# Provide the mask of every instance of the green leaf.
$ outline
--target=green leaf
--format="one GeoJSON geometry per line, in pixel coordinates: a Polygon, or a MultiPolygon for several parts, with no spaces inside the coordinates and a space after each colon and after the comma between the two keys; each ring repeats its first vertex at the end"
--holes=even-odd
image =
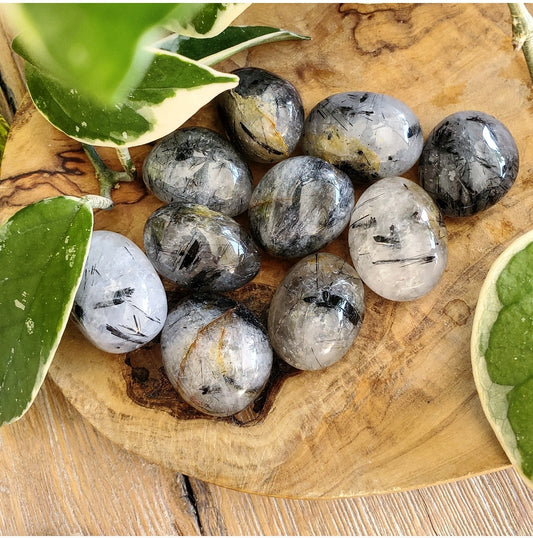
{"type": "Polygon", "coordinates": [[[25,413],[35,398],[47,372],[68,320],[87,254],[93,225],[93,214],[91,206],[82,200],[68,197],[54,197],[30,205],[15,213],[0,229],[0,425],[15,421],[25,413]]]}
{"type": "Polygon", "coordinates": [[[533,488],[533,390],[533,349],[531,337],[533,310],[533,230],[512,242],[492,265],[481,288],[472,326],[471,349],[473,376],[483,410],[493,430],[509,459],[529,487],[533,488]]]}
{"type": "Polygon", "coordinates": [[[257,45],[287,40],[305,40],[310,38],[292,32],[276,28],[261,26],[233,26],[227,28],[211,39],[198,39],[176,34],[167,37],[156,44],[161,49],[179,54],[207,65],[213,65],[238,52],[257,45]]]}
{"type": "Polygon", "coordinates": [[[237,85],[239,80],[235,75],[220,73],[209,67],[172,53],[156,50],[153,61],[140,84],[132,91],[124,102],[115,105],[103,106],[89,99],[80,92],[64,86],[58,81],[47,76],[31,64],[26,63],[26,80],[30,94],[38,110],[57,128],[73,138],[90,145],[117,147],[129,147],[148,143],[170,133],[218,94],[237,85]]]}
{"type": "Polygon", "coordinates": [[[58,4],[22,3],[10,5],[8,12],[14,26],[21,32],[13,44],[14,50],[38,67],[48,77],[59,80],[64,87],[73,88],[97,102],[108,105],[122,100],[132,87],[138,84],[152,60],[154,51],[148,46],[168,33],[162,25],[187,31],[192,35],[208,36],[221,30],[246,8],[248,4],[207,4],[129,3],[64,3],[58,4]]]}

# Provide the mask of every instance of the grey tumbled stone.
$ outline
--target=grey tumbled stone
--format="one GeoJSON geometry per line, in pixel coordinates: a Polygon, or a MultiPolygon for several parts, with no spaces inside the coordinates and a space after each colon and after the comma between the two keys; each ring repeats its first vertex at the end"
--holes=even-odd
{"type": "Polygon", "coordinates": [[[154,211],[147,220],[144,229],[144,245],[147,256],[161,275],[182,287],[202,291],[213,291],[222,292],[239,288],[254,278],[260,269],[260,257],[259,252],[248,232],[233,219],[221,213],[213,211],[204,206],[192,204],[169,204],[154,211]]]}
{"type": "Polygon", "coordinates": [[[273,353],[266,332],[254,316],[244,305],[223,296],[194,295],[182,300],[169,314],[161,335],[161,350],[164,369],[170,382],[185,401],[203,413],[218,416],[231,416],[247,408],[261,393],[270,375],[273,358],[273,353]]]}
{"type": "Polygon", "coordinates": [[[421,186],[432,196],[444,215],[455,217],[470,216],[495,204],[508,192],[517,177],[519,166],[518,148],[510,132],[499,120],[488,114],[477,111],[462,111],[450,115],[444,119],[433,129],[425,143],[419,163],[419,178],[421,186]]]}
{"type": "Polygon", "coordinates": [[[159,141],[148,154],[143,165],[143,180],[147,187],[156,197],[165,202],[190,203],[200,204],[230,216],[235,216],[244,212],[248,207],[252,189],[252,174],[246,162],[227,140],[215,131],[201,127],[191,127],[178,130],[159,141]]]}
{"type": "Polygon", "coordinates": [[[304,258],[294,265],[286,275],[273,296],[269,310],[268,329],[271,343],[274,349],[281,358],[296,368],[303,370],[318,370],[330,366],[342,358],[353,344],[359,332],[365,313],[364,286],[357,273],[351,265],[337,256],[329,253],[318,253],[304,258]]]}
{"type": "Polygon", "coordinates": [[[304,153],[319,157],[335,165],[345,172],[354,180],[365,182],[371,182],[381,178],[401,175],[412,167],[419,158],[423,144],[423,136],[419,120],[411,109],[401,101],[388,95],[369,92],[345,92],[332,95],[319,102],[311,111],[305,120],[302,146],[304,153]]]}
{"type": "Polygon", "coordinates": [[[308,156],[296,156],[276,164],[261,179],[252,194],[249,211],[250,229],[255,240],[269,254],[284,258],[302,257],[320,250],[338,236],[348,224],[354,203],[354,192],[352,184],[348,176],[322,159],[308,156]]]}
{"type": "Polygon", "coordinates": [[[247,158],[254,161],[268,163],[277,162],[290,156],[295,149],[302,133],[304,118],[304,109],[299,93],[290,82],[268,71],[253,67],[245,67],[232,72],[239,76],[239,85],[235,88],[222,93],[217,99],[219,114],[229,138],[238,150],[247,158]]]}

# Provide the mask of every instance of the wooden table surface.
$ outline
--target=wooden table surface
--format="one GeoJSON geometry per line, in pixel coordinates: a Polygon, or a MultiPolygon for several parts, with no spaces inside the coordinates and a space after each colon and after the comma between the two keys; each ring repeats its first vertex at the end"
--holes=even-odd
{"type": "MultiPolygon", "coordinates": [[[[421,489],[372,496],[333,500],[313,500],[277,499],[233,491],[190,478],[153,464],[120,448],[96,431],[69,403],[54,383],[48,378],[35,403],[22,420],[0,429],[0,535],[182,535],[529,535],[533,534],[533,492],[526,488],[514,470],[510,468],[456,482],[431,486],[421,489]]],[[[11,54],[8,47],[10,32],[3,19],[0,31],[0,72],[3,83],[3,96],[0,100],[0,112],[10,120],[25,93],[20,64],[11,54]]],[[[501,7],[497,13],[507,14],[501,7]]]]}

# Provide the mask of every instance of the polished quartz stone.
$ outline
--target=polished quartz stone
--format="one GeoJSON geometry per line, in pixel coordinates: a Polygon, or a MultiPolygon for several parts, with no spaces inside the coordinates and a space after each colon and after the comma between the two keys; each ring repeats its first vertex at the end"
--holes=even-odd
{"type": "Polygon", "coordinates": [[[253,237],[262,248],[272,255],[284,258],[302,257],[317,251],[328,244],[340,234],[348,224],[354,203],[354,193],[352,184],[347,175],[321,159],[308,156],[292,157],[273,166],[263,177],[253,191],[249,211],[250,227],[253,237]]]}
{"type": "Polygon", "coordinates": [[[367,92],[346,92],[332,95],[318,103],[311,111],[305,120],[302,146],[304,153],[319,157],[337,166],[355,180],[365,182],[374,181],[381,178],[400,175],[411,168],[419,158],[423,144],[423,136],[419,120],[408,106],[395,98],[383,94],[367,92]]]}
{"type": "Polygon", "coordinates": [[[178,130],[159,141],[148,154],[143,165],[143,179],[147,187],[156,197],[165,202],[193,203],[203,205],[230,216],[235,216],[247,210],[252,190],[252,174],[246,162],[227,140],[213,130],[200,127],[192,127],[178,130]]]}
{"type": "Polygon", "coordinates": [[[269,310],[268,329],[271,344],[278,355],[289,364],[301,370],[318,370],[334,364],[347,353],[359,332],[365,313],[364,286],[357,273],[351,265],[337,256],[329,253],[319,253],[305,257],[293,266],[283,280],[273,296],[269,310]]]}
{"type": "Polygon", "coordinates": [[[244,305],[225,297],[213,295],[194,295],[181,301],[169,314],[161,336],[161,351],[164,368],[169,380],[185,401],[200,411],[214,416],[231,416],[247,408],[263,390],[271,372],[273,353],[265,330],[251,312],[244,305]]]}
{"type": "Polygon", "coordinates": [[[367,188],[357,202],[351,220],[349,231],[349,243],[351,256],[355,267],[363,282],[376,293],[385,298],[397,301],[407,301],[419,298],[434,288],[439,281],[445,269],[447,260],[447,235],[445,226],[438,208],[429,195],[416,183],[400,177],[382,179],[367,188]]]}
{"type": "Polygon", "coordinates": [[[202,291],[226,291],[239,288],[254,278],[260,269],[260,253],[247,231],[230,217],[211,210],[204,206],[191,204],[186,205],[170,204],[154,211],[147,220],[144,230],[144,245],[147,256],[161,275],[182,287],[202,291]]]}
{"type": "Polygon", "coordinates": [[[485,113],[476,111],[462,111],[450,115],[440,122],[429,135],[423,149],[419,164],[419,176],[420,184],[434,199],[444,215],[455,217],[472,215],[493,205],[505,195],[513,184],[518,173],[519,157],[517,146],[510,132],[499,120],[485,113]]]}
{"type": "Polygon", "coordinates": [[[94,231],[92,237],[90,247],[79,288],[76,293],[72,312],[72,316],[81,331],[91,343],[101,350],[112,353],[122,353],[132,351],[149,342],[159,334],[165,321],[167,313],[167,298],[161,281],[155,270],[141,249],[125,236],[109,231],[94,231]]]}
{"type": "Polygon", "coordinates": [[[239,85],[235,88],[222,93],[217,99],[220,118],[230,139],[237,149],[247,158],[254,161],[267,163],[278,162],[290,156],[294,150],[302,134],[304,118],[304,109],[299,93],[290,82],[262,69],[253,67],[245,67],[232,72],[239,76],[239,85]]]}

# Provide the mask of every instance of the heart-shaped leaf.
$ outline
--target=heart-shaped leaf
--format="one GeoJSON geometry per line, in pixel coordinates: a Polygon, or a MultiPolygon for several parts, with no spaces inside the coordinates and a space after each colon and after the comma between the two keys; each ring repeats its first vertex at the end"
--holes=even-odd
{"type": "Polygon", "coordinates": [[[47,372],[68,320],[87,254],[93,225],[93,214],[91,206],[83,200],[67,197],[54,197],[30,205],[20,210],[0,227],[0,425],[15,421],[25,413],[35,398],[47,372]]]}
{"type": "Polygon", "coordinates": [[[485,415],[512,464],[523,477],[527,485],[533,487],[533,351],[531,335],[533,331],[533,230],[514,241],[495,261],[489,271],[480,292],[473,323],[471,345],[472,365],[475,383],[485,415]]]}

